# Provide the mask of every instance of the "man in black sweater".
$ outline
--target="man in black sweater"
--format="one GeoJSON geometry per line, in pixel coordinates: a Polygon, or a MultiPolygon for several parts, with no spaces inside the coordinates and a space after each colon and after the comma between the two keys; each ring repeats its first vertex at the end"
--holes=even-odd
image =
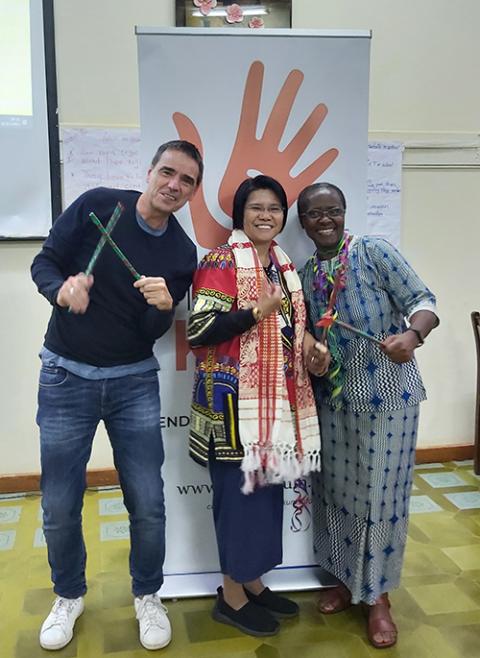
{"type": "Polygon", "coordinates": [[[44,530],[56,600],[40,631],[40,645],[47,650],[61,649],[72,639],[74,623],[84,608],[86,552],[82,534],[81,513],[86,482],[86,468],[98,422],[103,419],[110,441],[130,521],[130,569],[135,610],[140,629],[140,642],[149,650],[166,646],[171,640],[171,626],[158,593],[162,584],[165,547],[165,513],[161,468],[164,456],[160,425],[160,403],[157,372],[159,366],[152,352],[154,341],[166,332],[173,322],[174,308],[187,293],[197,263],[196,248],[172,214],[190,200],[201,182],[204,162],[195,146],[185,141],[171,141],[159,147],[150,165],[145,192],[99,188],[84,193],[56,220],[42,248],[32,263],[32,278],[53,307],[42,351],[37,420],[40,430],[42,477],[41,481],[44,530]],[[136,281],[108,244],[103,248],[92,276],[83,274],[101,235],[88,216],[93,211],[105,227],[118,201],[125,207],[111,236],[142,276],[136,281]]]}

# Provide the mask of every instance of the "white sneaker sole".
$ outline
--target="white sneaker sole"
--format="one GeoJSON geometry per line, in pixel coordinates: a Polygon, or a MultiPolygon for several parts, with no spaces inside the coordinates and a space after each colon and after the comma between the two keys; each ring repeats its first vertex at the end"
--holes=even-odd
{"type": "Polygon", "coordinates": [[[43,643],[41,639],[40,638],[39,643],[42,649],[54,651],[59,650],[63,648],[69,644],[73,638],[73,631],[70,637],[70,638],[65,641],[65,642],[54,645],[48,645],[44,643],[43,643]]]}
{"type": "Polygon", "coordinates": [[[151,651],[156,650],[163,648],[164,648],[170,644],[172,638],[170,637],[168,640],[162,643],[156,644],[149,644],[145,642],[140,638],[140,642],[142,646],[146,649],[151,651]]]}

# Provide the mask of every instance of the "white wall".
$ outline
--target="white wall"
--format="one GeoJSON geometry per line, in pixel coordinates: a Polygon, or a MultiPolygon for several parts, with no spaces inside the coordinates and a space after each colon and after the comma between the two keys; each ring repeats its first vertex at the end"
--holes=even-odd
{"type": "MultiPolygon", "coordinates": [[[[407,144],[422,142],[434,146],[474,142],[479,143],[480,123],[480,86],[478,82],[480,3],[476,0],[463,0],[453,3],[448,0],[343,0],[327,2],[312,0],[297,0],[293,2],[295,27],[326,28],[367,28],[372,30],[370,98],[370,136],[399,139],[407,144]]],[[[424,157],[408,147],[404,160],[421,163],[417,168],[405,168],[403,178],[402,251],[437,295],[441,324],[417,353],[429,398],[422,406],[419,436],[419,446],[472,443],[473,439],[475,391],[475,351],[469,315],[471,311],[480,307],[480,287],[477,273],[479,260],[480,228],[478,213],[480,206],[480,152],[453,148],[434,148],[424,152],[424,157]],[[451,167],[456,161],[477,163],[471,167],[451,167]]]]}
{"type": "MultiPolygon", "coordinates": [[[[293,0],[293,26],[300,28],[367,28],[373,31],[372,51],[370,132],[372,137],[394,137],[410,144],[413,140],[447,144],[477,139],[480,129],[480,88],[477,69],[480,58],[480,41],[474,32],[480,24],[480,3],[476,0],[402,0],[293,0]]],[[[473,435],[475,368],[473,335],[469,322],[469,312],[480,307],[478,276],[478,245],[480,241],[480,167],[452,168],[458,150],[429,149],[427,159],[433,163],[425,167],[413,149],[407,149],[406,162],[421,162],[418,167],[404,169],[402,251],[437,294],[442,324],[417,353],[430,398],[423,406],[419,438],[420,446],[471,443],[473,435]]],[[[174,25],[174,0],[55,0],[60,122],[64,125],[138,126],[138,85],[134,25],[174,25]]],[[[0,311],[0,362],[3,366],[0,381],[0,474],[39,471],[37,429],[34,421],[39,349],[49,314],[49,304],[37,294],[29,277],[29,265],[40,244],[20,243],[0,243],[0,311]]],[[[112,461],[104,433],[100,431],[90,466],[109,467],[112,461]]],[[[26,194],[28,190],[28,172],[26,167],[26,194]]]]}
{"type": "Polygon", "coordinates": [[[475,0],[326,0],[293,0],[294,27],[327,28],[364,28],[373,30],[371,61],[371,97],[370,128],[375,131],[468,132],[478,134],[480,115],[480,86],[478,82],[478,66],[480,51],[478,28],[480,16],[480,3],[475,0]]]}

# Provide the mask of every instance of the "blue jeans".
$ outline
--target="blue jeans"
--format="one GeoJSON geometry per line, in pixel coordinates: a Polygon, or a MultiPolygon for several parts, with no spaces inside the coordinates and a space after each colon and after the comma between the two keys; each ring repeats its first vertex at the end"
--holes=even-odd
{"type": "Polygon", "coordinates": [[[66,598],[77,598],[86,592],[85,566],[86,552],[82,532],[82,515],[83,497],[86,486],[86,467],[90,457],[93,439],[98,423],[103,420],[109,437],[130,522],[130,573],[132,577],[132,590],[135,596],[156,592],[163,583],[163,565],[165,553],[165,514],[163,484],[161,472],[164,456],[160,425],[160,405],[158,380],[156,371],[113,379],[89,380],[77,376],[60,367],[43,365],[40,373],[37,421],[40,431],[42,477],[41,481],[44,530],[55,593],[66,598]]]}

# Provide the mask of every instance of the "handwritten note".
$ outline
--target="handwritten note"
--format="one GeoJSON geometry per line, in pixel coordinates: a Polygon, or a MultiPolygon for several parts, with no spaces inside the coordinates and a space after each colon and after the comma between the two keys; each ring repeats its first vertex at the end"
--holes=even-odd
{"type": "Polygon", "coordinates": [[[385,238],[397,247],[400,247],[401,199],[401,176],[403,145],[398,142],[369,142],[368,151],[367,216],[367,233],[377,235],[385,238]]]}
{"type": "Polygon", "coordinates": [[[141,168],[140,159],[140,130],[134,129],[65,128],[62,132],[64,175],[64,208],[86,190],[100,186],[128,189],[142,190],[144,186],[144,172],[141,168]]]}

